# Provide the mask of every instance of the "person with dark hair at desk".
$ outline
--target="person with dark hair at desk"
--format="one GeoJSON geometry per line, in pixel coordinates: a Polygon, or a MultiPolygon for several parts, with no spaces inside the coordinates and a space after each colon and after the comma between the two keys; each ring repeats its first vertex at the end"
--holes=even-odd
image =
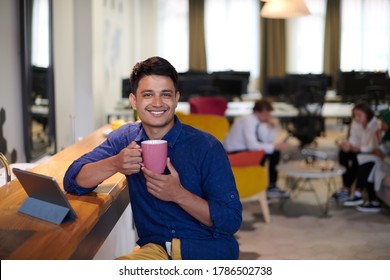
{"type": "Polygon", "coordinates": [[[137,112],[141,122],[126,124],[110,133],[106,141],[71,164],[64,177],[64,187],[66,191],[81,195],[92,191],[103,181],[118,172],[126,175],[134,220],[139,238],[137,243],[141,248],[117,259],[151,259],[155,260],[174,259],[238,259],[239,253],[238,243],[234,236],[241,226],[242,218],[242,208],[231,167],[226,153],[220,141],[209,134],[182,123],[174,114],[180,95],[177,84],[178,75],[174,67],[166,60],[160,57],[152,57],[135,65],[130,78],[132,87],[130,98],[131,105],[137,112]],[[141,141],[148,140],[166,140],[168,144],[168,157],[164,174],[155,173],[143,166],[143,156],[141,148],[141,141]]]}
{"type": "Polygon", "coordinates": [[[267,99],[261,99],[256,101],[253,109],[253,113],[235,120],[228,134],[225,138],[223,142],[225,149],[228,153],[233,153],[245,151],[264,150],[266,155],[260,164],[264,166],[268,159],[269,185],[267,189],[267,195],[269,198],[280,197],[289,197],[288,193],[282,190],[276,185],[278,177],[278,173],[276,167],[280,160],[280,152],[288,148],[289,144],[285,141],[274,143],[277,131],[276,126],[271,117],[271,112],[273,109],[272,103],[267,99]]]}

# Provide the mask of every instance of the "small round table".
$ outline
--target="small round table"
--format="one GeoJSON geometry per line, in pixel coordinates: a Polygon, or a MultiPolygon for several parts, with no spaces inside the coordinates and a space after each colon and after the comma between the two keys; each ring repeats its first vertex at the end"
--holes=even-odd
{"type": "Polygon", "coordinates": [[[286,181],[291,191],[291,197],[296,196],[299,192],[305,188],[314,193],[318,204],[321,209],[323,209],[323,216],[328,216],[329,205],[329,201],[332,194],[336,189],[336,178],[345,172],[345,168],[334,161],[326,160],[318,160],[308,164],[305,160],[300,161],[291,161],[277,165],[277,170],[287,176],[286,181]],[[327,199],[325,205],[323,207],[311,181],[313,179],[323,179],[327,188],[327,199]]]}

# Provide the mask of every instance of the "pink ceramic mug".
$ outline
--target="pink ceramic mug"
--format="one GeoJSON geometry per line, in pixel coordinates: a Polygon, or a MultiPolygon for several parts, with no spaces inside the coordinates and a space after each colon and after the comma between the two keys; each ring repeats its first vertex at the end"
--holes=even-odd
{"type": "Polygon", "coordinates": [[[148,140],[141,142],[141,144],[143,161],[143,165],[148,169],[154,172],[162,174],[165,170],[167,159],[167,149],[168,145],[166,140],[148,140]]]}

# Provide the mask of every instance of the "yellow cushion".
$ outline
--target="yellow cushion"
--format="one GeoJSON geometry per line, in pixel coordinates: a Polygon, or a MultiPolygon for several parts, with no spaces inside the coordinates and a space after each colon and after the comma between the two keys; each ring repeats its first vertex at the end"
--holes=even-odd
{"type": "Polygon", "coordinates": [[[226,117],[214,115],[196,114],[182,114],[184,113],[176,113],[182,123],[187,124],[196,128],[207,132],[211,134],[216,137],[220,141],[222,142],[229,130],[229,123],[226,117]]]}
{"type": "Polygon", "coordinates": [[[232,169],[236,183],[240,198],[244,198],[249,197],[266,189],[268,182],[268,176],[265,168],[259,165],[257,166],[233,167],[232,169]]]}

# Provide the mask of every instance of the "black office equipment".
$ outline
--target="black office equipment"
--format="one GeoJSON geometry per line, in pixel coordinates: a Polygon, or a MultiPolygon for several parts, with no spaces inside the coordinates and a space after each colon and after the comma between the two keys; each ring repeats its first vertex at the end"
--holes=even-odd
{"type": "Polygon", "coordinates": [[[287,74],[281,77],[267,77],[265,78],[262,90],[262,95],[271,99],[274,101],[280,101],[284,102],[293,103],[296,101],[296,94],[305,90],[312,92],[321,92],[321,94],[325,95],[327,90],[331,86],[332,82],[332,78],[330,75],[322,74],[287,74]]]}
{"type": "Polygon", "coordinates": [[[210,96],[216,97],[217,96],[225,98],[228,101],[234,100],[241,97],[241,95],[247,93],[248,84],[249,82],[250,72],[244,71],[220,71],[211,73],[199,71],[189,71],[187,72],[179,73],[178,87],[181,95],[180,100],[183,101],[188,101],[191,97],[210,96]]]}
{"type": "Polygon", "coordinates": [[[205,72],[189,72],[187,73],[179,73],[178,84],[178,88],[180,92],[180,101],[188,101],[190,97],[207,96],[215,96],[219,94],[219,90],[213,86],[213,76],[205,72]]]}
{"type": "MultiPolygon", "coordinates": [[[[349,102],[354,103],[361,99],[371,100],[380,99],[387,99],[390,92],[390,79],[388,71],[382,72],[358,72],[352,71],[350,72],[340,72],[339,77],[337,81],[337,94],[341,97],[343,102],[349,102]],[[376,94],[379,92],[377,88],[381,88],[379,96],[376,94]],[[373,94],[377,96],[372,97],[373,94]]],[[[378,100],[374,102],[381,101],[382,100],[378,100]]]]}
{"type": "Polygon", "coordinates": [[[298,109],[298,115],[291,118],[291,125],[288,130],[289,134],[297,138],[300,142],[300,147],[301,149],[313,143],[318,136],[325,132],[325,121],[322,115],[322,109],[325,99],[325,92],[324,85],[317,80],[312,80],[303,80],[299,83],[297,88],[294,93],[294,102],[290,102],[298,109]]]}
{"type": "Polygon", "coordinates": [[[64,194],[53,177],[35,173],[17,168],[13,168],[13,172],[26,192],[28,196],[27,198],[19,209],[19,212],[50,222],[57,224],[60,224],[65,222],[74,221],[76,217],[75,213],[64,194]]]}
{"type": "Polygon", "coordinates": [[[124,79],[122,79],[122,98],[127,99],[128,99],[130,94],[132,91],[131,82],[130,84],[130,79],[128,78],[124,79]]]}
{"type": "Polygon", "coordinates": [[[236,71],[231,70],[227,71],[216,71],[211,73],[214,75],[214,83],[220,90],[222,95],[226,95],[227,99],[233,100],[235,98],[240,98],[242,94],[248,93],[248,86],[250,79],[250,71],[236,71]]]}
{"type": "Polygon", "coordinates": [[[286,85],[286,81],[285,77],[266,77],[264,81],[263,87],[261,92],[263,96],[268,98],[272,100],[273,101],[279,101],[284,102],[289,101],[287,97],[288,97],[288,94],[287,94],[285,89],[286,85]]]}
{"type": "Polygon", "coordinates": [[[219,95],[225,98],[226,100],[231,101],[236,99],[240,99],[242,95],[247,93],[248,81],[248,79],[239,76],[219,74],[215,76],[213,83],[215,87],[219,90],[219,95]]]}

